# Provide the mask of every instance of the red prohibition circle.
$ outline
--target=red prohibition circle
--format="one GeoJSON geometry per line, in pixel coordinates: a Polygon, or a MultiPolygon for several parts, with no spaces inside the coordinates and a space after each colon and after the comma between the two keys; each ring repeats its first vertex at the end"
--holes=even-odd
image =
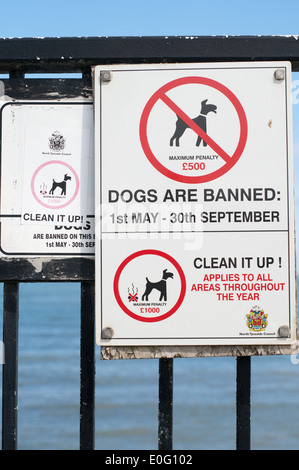
{"type": "MultiPolygon", "coordinates": [[[[161,173],[167,177],[176,181],[187,183],[202,183],[214,180],[229,171],[239,159],[242,154],[246,144],[248,131],[247,121],[245,112],[240,102],[233,92],[229,90],[226,86],[212,79],[204,77],[193,76],[176,79],[164,85],[153,94],[146,104],[141,117],[139,130],[141,145],[146,156],[153,166],[161,173]],[[160,163],[152,151],[148,141],[147,130],[148,121],[151,111],[156,103],[160,100],[165,102],[170,101],[166,93],[176,87],[187,84],[199,84],[208,86],[214,88],[226,96],[235,108],[239,119],[240,127],[240,134],[238,143],[236,149],[231,157],[225,156],[225,164],[217,170],[208,174],[197,176],[189,176],[181,175],[170,170],[160,163]]],[[[221,157],[221,148],[216,144],[221,157]]],[[[223,157],[225,152],[223,151],[223,157]]]]}
{"type": "Polygon", "coordinates": [[[186,281],[184,273],[181,267],[176,260],[169,255],[161,251],[157,250],[148,249],[146,250],[142,250],[134,253],[129,256],[121,263],[116,272],[113,285],[114,293],[117,302],[122,310],[132,318],[139,321],[146,322],[156,322],[161,321],[169,317],[179,308],[182,303],[185,296],[186,290],[186,281]],[[119,281],[121,274],[123,270],[127,265],[130,262],[136,258],[145,255],[155,255],[160,256],[172,263],[177,270],[179,274],[181,282],[181,291],[178,299],[175,305],[167,312],[163,315],[149,318],[138,315],[131,311],[127,307],[122,300],[119,293],[119,281]]]}

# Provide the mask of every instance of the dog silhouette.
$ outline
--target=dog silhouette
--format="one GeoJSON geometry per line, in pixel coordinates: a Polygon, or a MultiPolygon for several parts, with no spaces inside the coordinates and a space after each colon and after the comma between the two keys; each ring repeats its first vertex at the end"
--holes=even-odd
{"type": "Polygon", "coordinates": [[[52,187],[50,191],[49,190],[49,194],[54,194],[55,189],[58,187],[62,188],[61,189],[61,195],[66,195],[66,182],[69,180],[71,180],[71,177],[66,174],[64,176],[64,180],[60,182],[57,182],[53,179],[52,187]]]}
{"type": "MultiPolygon", "coordinates": [[[[200,113],[197,117],[193,119],[193,122],[197,124],[206,134],[207,132],[207,120],[206,115],[210,112],[216,113],[217,109],[217,106],[212,104],[207,104],[207,99],[201,102],[201,109],[200,113]]],[[[173,135],[170,140],[170,146],[173,146],[174,139],[176,146],[179,146],[179,140],[184,133],[187,128],[190,126],[183,121],[179,116],[177,116],[176,127],[175,131],[173,135]]],[[[196,143],[196,146],[199,146],[202,140],[202,138],[198,135],[196,143]]],[[[207,144],[204,140],[202,145],[207,146],[207,144]]]]}
{"type": "Polygon", "coordinates": [[[169,278],[173,278],[173,273],[169,272],[168,273],[166,268],[163,272],[162,278],[161,280],[157,282],[150,282],[146,276],[146,286],[144,294],[142,296],[142,300],[144,300],[148,301],[148,297],[154,288],[160,292],[160,296],[159,301],[165,300],[166,302],[167,298],[167,294],[166,281],[169,278]]]}

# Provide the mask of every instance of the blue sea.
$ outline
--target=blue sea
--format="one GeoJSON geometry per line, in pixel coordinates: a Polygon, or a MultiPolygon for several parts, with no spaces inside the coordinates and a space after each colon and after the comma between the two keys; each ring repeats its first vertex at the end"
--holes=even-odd
{"type": "MultiPolygon", "coordinates": [[[[18,450],[79,450],[80,365],[80,285],[76,283],[20,284],[18,431],[18,450]]],[[[236,358],[209,358],[181,359],[174,359],[174,370],[173,449],[178,450],[235,450],[236,430],[235,401],[236,358]]],[[[100,360],[100,348],[96,346],[97,361],[96,378],[95,449],[114,450],[157,450],[158,378],[158,359],[107,361],[100,360]]],[[[251,445],[253,450],[299,450],[299,357],[289,356],[252,357],[252,388],[251,445]]]]}

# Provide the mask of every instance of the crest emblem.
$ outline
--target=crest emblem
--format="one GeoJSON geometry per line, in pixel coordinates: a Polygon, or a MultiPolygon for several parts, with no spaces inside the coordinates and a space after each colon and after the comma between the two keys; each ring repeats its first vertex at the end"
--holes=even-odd
{"type": "Polygon", "coordinates": [[[263,309],[257,306],[254,306],[250,311],[250,313],[246,315],[247,319],[247,325],[251,332],[252,331],[261,331],[265,330],[268,324],[268,319],[267,321],[268,316],[269,315],[265,314],[263,309]]]}
{"type": "Polygon", "coordinates": [[[59,151],[64,149],[65,147],[65,139],[62,134],[58,131],[56,131],[52,133],[51,137],[49,137],[49,146],[51,150],[55,151],[59,151]]]}

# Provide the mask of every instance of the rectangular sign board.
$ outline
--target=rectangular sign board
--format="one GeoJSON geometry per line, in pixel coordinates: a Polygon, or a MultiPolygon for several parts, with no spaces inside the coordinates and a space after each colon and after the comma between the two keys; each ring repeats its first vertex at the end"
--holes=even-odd
{"type": "Polygon", "coordinates": [[[1,112],[1,205],[0,256],[24,258],[39,256],[56,257],[88,256],[94,255],[95,245],[94,220],[94,154],[93,109],[92,103],[69,102],[21,102],[10,101],[2,103],[1,112]]]}
{"type": "Polygon", "coordinates": [[[295,341],[297,325],[294,226],[291,95],[291,68],[289,62],[265,62],[261,63],[115,65],[94,67],[95,122],[96,266],[96,342],[102,346],[190,345],[288,345],[295,341]]]}

